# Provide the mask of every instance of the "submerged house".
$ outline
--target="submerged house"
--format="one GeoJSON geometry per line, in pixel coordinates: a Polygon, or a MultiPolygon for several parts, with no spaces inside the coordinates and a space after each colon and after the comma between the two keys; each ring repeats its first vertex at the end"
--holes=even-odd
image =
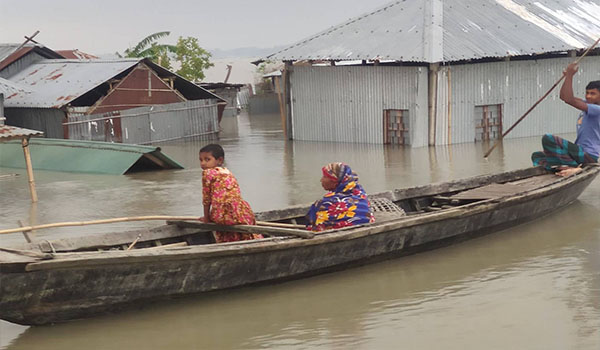
{"type": "MultiPolygon", "coordinates": [[[[497,138],[549,89],[561,76],[565,66],[600,36],[600,3],[590,0],[551,0],[536,2],[525,0],[413,0],[409,1],[394,1],[373,11],[322,31],[263,59],[284,61],[286,69],[283,75],[287,134],[290,139],[319,141],[409,145],[415,147],[470,142],[497,138]]],[[[513,138],[574,131],[577,112],[560,101],[557,89],[507,137],[513,138]]],[[[600,79],[600,57],[596,48],[581,62],[575,85],[575,94],[582,96],[587,81],[600,79]]]]}
{"type": "Polygon", "coordinates": [[[223,117],[233,117],[238,115],[241,109],[245,107],[248,103],[248,99],[250,90],[247,84],[238,84],[221,82],[215,83],[206,82],[197,84],[207,90],[212,92],[222,98],[227,102],[223,112],[223,117]]]}
{"type": "Polygon", "coordinates": [[[7,124],[44,131],[46,137],[142,144],[198,135],[215,135],[219,132],[218,120],[224,99],[171,72],[147,59],[138,58],[109,60],[91,59],[39,59],[25,62],[22,56],[12,62],[21,68],[5,77],[12,85],[14,91],[5,96],[7,124]]]}

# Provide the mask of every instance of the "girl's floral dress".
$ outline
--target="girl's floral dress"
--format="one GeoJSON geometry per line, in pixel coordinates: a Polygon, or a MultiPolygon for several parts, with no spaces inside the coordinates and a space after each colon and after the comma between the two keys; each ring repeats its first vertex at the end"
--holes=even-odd
{"type": "MultiPolygon", "coordinates": [[[[216,168],[205,169],[202,176],[203,194],[203,206],[210,205],[210,220],[215,223],[229,225],[241,224],[252,225],[256,223],[254,214],[249,204],[242,199],[240,190],[237,181],[233,175],[227,168],[221,167],[214,167],[216,168]]],[[[215,239],[217,243],[264,238],[259,234],[228,232],[215,232],[215,239]]]]}
{"type": "MultiPolygon", "coordinates": [[[[339,173],[334,175],[338,180],[338,184],[334,191],[326,193],[324,197],[313,204],[309,210],[307,217],[308,222],[307,229],[314,231],[321,231],[323,230],[370,223],[375,221],[366,193],[362,187],[358,182],[358,177],[347,164],[334,163],[339,173]]],[[[322,168],[324,172],[329,172],[331,168],[330,166],[322,168]]]]}

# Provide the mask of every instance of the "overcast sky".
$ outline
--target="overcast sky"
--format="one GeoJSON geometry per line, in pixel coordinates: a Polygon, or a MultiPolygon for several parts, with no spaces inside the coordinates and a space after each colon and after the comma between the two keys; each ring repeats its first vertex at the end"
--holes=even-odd
{"type": "Polygon", "coordinates": [[[0,0],[0,43],[22,43],[24,35],[30,35],[40,29],[36,40],[53,49],[75,49],[94,54],[121,52],[128,47],[132,46],[151,33],[162,31],[171,31],[170,37],[165,42],[174,44],[179,36],[192,36],[198,38],[202,47],[209,49],[228,49],[244,47],[255,47],[268,48],[292,43],[351,18],[377,8],[392,0],[303,0],[299,1],[281,0],[162,0],[158,1],[148,0],[0,0]]]}

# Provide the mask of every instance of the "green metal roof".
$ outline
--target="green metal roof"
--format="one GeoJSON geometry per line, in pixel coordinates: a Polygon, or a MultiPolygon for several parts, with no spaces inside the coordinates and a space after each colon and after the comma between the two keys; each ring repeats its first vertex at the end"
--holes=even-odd
{"type": "MultiPolygon", "coordinates": [[[[101,142],[40,138],[31,138],[29,142],[33,168],[38,170],[114,174],[123,174],[131,172],[164,169],[184,169],[181,165],[161,152],[159,147],[146,146],[101,142]]],[[[0,167],[17,168],[25,168],[24,155],[20,141],[14,141],[0,142],[0,167]]]]}

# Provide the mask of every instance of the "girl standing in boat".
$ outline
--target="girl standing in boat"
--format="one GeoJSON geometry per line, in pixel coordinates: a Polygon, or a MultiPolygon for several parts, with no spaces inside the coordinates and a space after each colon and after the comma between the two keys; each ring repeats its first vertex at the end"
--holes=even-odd
{"type": "Polygon", "coordinates": [[[366,193],[359,183],[357,174],[353,172],[349,166],[343,163],[331,163],[322,168],[321,186],[329,192],[320,200],[314,203],[309,210],[307,217],[308,222],[307,229],[314,231],[319,231],[330,229],[362,224],[371,223],[375,221],[366,193]]]}
{"type": "MultiPolygon", "coordinates": [[[[242,199],[238,183],[232,173],[227,168],[222,167],[224,160],[224,150],[220,145],[214,144],[209,144],[201,149],[199,153],[199,158],[201,166],[203,170],[202,178],[204,215],[200,220],[207,222],[212,222],[220,224],[229,225],[241,224],[252,225],[256,223],[254,214],[249,204],[242,199]]],[[[259,234],[228,232],[216,232],[214,236],[217,243],[264,238],[259,234]]]]}

